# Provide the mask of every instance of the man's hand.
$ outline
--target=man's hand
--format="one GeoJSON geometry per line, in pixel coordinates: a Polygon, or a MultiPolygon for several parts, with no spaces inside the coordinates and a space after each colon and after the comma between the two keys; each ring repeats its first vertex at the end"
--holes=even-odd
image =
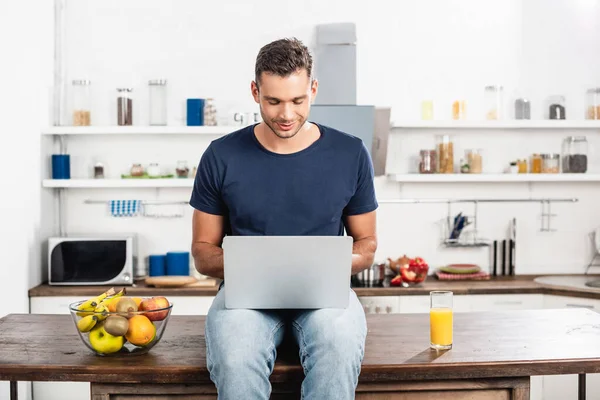
{"type": "Polygon", "coordinates": [[[375,252],[377,248],[376,223],[376,210],[368,213],[348,216],[345,219],[346,232],[354,238],[352,261],[352,270],[351,274],[355,274],[371,266],[374,261],[375,252]]]}
{"type": "Polygon", "coordinates": [[[224,217],[219,215],[215,215],[202,212],[198,210],[194,210],[193,219],[193,224],[192,253],[196,268],[201,274],[216,278],[223,279],[224,275],[223,252],[221,246],[224,235],[224,217]]]}

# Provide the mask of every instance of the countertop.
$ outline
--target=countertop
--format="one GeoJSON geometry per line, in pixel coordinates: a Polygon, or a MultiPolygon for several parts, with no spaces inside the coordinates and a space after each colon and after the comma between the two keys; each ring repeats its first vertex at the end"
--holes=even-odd
{"type": "MultiPolygon", "coordinates": [[[[588,373],[600,373],[600,314],[586,309],[567,309],[472,313],[456,313],[454,317],[454,344],[451,350],[437,352],[429,349],[429,314],[367,314],[368,333],[360,378],[360,382],[383,382],[437,379],[464,379],[588,373]]],[[[96,356],[82,344],[70,315],[10,314],[0,320],[0,380],[25,381],[73,381],[127,383],[184,383],[209,382],[206,360],[204,330],[205,316],[171,316],[161,342],[146,356],[115,355],[108,357],[96,356]]],[[[300,381],[303,377],[296,350],[291,347],[279,352],[271,380],[275,382],[300,381]]]]}
{"type": "MultiPolygon", "coordinates": [[[[431,275],[421,284],[411,287],[390,287],[388,278],[381,287],[353,287],[358,296],[395,296],[428,295],[431,290],[452,290],[456,295],[465,294],[551,294],[565,296],[600,299],[600,288],[592,288],[585,286],[585,281],[590,280],[600,279],[600,275],[521,275],[513,277],[499,277],[484,281],[440,281],[431,275]]],[[[138,281],[132,286],[126,286],[127,294],[134,296],[213,296],[217,293],[218,285],[210,287],[158,288],[148,286],[142,281],[138,281]]],[[[52,296],[95,296],[106,290],[110,286],[51,286],[47,284],[41,284],[29,290],[29,297],[52,296]]]]}

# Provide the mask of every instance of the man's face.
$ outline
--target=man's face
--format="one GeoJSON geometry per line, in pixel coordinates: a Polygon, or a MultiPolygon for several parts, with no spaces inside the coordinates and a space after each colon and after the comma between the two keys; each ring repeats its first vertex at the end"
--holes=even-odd
{"type": "Polygon", "coordinates": [[[253,81],[251,86],[254,99],[259,105],[262,119],[269,128],[279,137],[285,139],[294,137],[299,131],[307,120],[312,102],[316,96],[318,84],[316,80],[311,81],[306,70],[303,69],[286,77],[279,76],[267,73],[262,73],[259,84],[253,81]]]}

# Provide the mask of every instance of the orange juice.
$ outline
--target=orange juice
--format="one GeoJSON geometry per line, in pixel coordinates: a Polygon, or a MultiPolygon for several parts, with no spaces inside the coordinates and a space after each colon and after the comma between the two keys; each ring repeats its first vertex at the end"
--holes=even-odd
{"type": "Polygon", "coordinates": [[[442,346],[451,346],[453,342],[453,312],[451,308],[432,308],[430,311],[430,340],[433,345],[442,346]]]}

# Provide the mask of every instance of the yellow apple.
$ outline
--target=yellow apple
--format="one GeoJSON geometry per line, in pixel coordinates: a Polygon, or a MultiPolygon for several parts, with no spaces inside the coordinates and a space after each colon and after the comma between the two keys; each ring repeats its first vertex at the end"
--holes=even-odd
{"type": "Polygon", "coordinates": [[[91,345],[94,350],[100,353],[107,354],[115,353],[120,350],[123,346],[125,342],[125,338],[122,336],[114,336],[105,331],[104,323],[100,323],[89,332],[89,340],[91,345]]]}

